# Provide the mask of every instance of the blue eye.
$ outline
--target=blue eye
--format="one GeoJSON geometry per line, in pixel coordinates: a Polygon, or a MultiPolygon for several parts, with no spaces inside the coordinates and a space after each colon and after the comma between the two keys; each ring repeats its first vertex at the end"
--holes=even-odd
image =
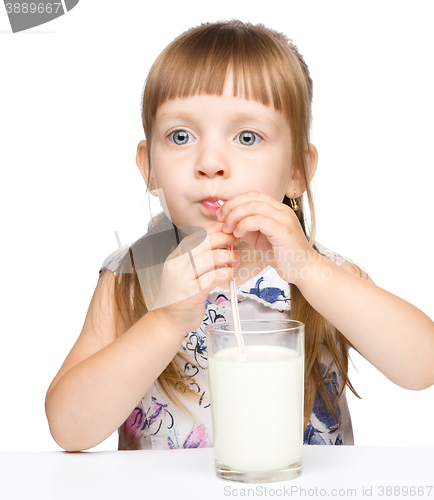
{"type": "Polygon", "coordinates": [[[240,144],[247,146],[251,146],[255,144],[259,143],[263,140],[262,139],[258,134],[248,131],[242,131],[238,136],[238,137],[240,144]]]}
{"type": "Polygon", "coordinates": [[[189,140],[193,136],[184,130],[177,130],[175,131],[169,135],[169,139],[174,143],[178,145],[182,145],[186,144],[191,141],[189,140]]]}

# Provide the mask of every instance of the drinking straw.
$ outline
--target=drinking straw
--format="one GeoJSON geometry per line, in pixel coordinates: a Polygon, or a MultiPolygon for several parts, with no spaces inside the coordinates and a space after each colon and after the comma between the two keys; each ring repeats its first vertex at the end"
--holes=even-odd
{"type": "MultiPolygon", "coordinates": [[[[231,306],[233,314],[235,333],[237,340],[238,345],[240,354],[244,354],[244,344],[242,336],[236,332],[241,332],[240,318],[239,314],[237,297],[236,288],[235,278],[232,278],[230,284],[230,294],[231,306]]],[[[221,200],[216,201],[220,207],[225,203],[221,200]]],[[[229,250],[233,251],[233,246],[231,245],[229,250]]]]}

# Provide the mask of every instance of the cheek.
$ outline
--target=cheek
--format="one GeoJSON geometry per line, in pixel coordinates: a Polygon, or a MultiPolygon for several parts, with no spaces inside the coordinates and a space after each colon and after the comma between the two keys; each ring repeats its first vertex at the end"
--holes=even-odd
{"type": "Polygon", "coordinates": [[[258,158],[248,171],[247,175],[244,176],[243,184],[245,192],[251,189],[267,194],[280,202],[283,200],[286,189],[291,176],[291,170],[290,161],[284,151],[274,151],[269,153],[262,158],[258,158]]]}
{"type": "Polygon", "coordinates": [[[167,183],[167,178],[170,178],[170,169],[168,169],[168,165],[170,165],[170,163],[165,156],[162,148],[156,145],[151,151],[150,159],[154,176],[158,187],[161,188],[167,183]]]}
{"type": "Polygon", "coordinates": [[[157,140],[153,140],[150,152],[150,159],[151,163],[154,167],[159,163],[158,159],[161,157],[161,148],[158,141],[157,140]]]}
{"type": "Polygon", "coordinates": [[[276,183],[277,179],[275,179],[275,182],[264,185],[263,191],[266,195],[267,194],[276,200],[276,201],[281,202],[283,201],[286,189],[286,185],[282,182],[277,182],[276,183]]]}

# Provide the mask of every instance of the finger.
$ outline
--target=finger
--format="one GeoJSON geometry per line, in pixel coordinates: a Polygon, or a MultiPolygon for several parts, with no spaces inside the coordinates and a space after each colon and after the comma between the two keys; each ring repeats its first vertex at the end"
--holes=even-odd
{"type": "Polygon", "coordinates": [[[228,234],[222,231],[223,223],[218,222],[217,231],[210,234],[211,247],[214,249],[215,248],[230,246],[234,246],[240,243],[240,239],[232,235],[234,234],[228,234]]]}
{"type": "Polygon", "coordinates": [[[240,194],[231,199],[227,201],[221,206],[220,211],[220,216],[217,217],[220,222],[226,221],[226,218],[230,212],[240,205],[248,203],[255,200],[266,202],[275,207],[275,208],[279,208],[283,205],[278,201],[269,195],[252,190],[245,193],[240,194]]]}
{"type": "Polygon", "coordinates": [[[180,249],[181,253],[185,253],[198,246],[208,237],[208,232],[203,228],[199,228],[191,234],[189,234],[182,239],[177,247],[180,249]]]}
{"type": "Polygon", "coordinates": [[[182,279],[189,282],[196,280],[205,273],[222,265],[226,266],[231,265],[238,266],[240,261],[239,256],[239,252],[235,245],[237,238],[233,235],[229,235],[221,232],[213,234],[197,247],[179,256],[175,251],[170,255],[168,259],[171,263],[170,272],[173,276],[182,276],[182,279]],[[229,250],[231,245],[234,250],[229,250]]]}
{"type": "Polygon", "coordinates": [[[207,297],[215,288],[215,287],[227,282],[235,277],[235,272],[233,267],[229,266],[225,266],[217,269],[213,269],[199,277],[194,283],[192,283],[175,296],[167,295],[158,298],[157,304],[153,307],[157,309],[161,307],[170,306],[174,304],[182,304],[182,302],[189,299],[199,293],[205,293],[207,297]]]}
{"type": "Polygon", "coordinates": [[[210,225],[205,227],[204,229],[207,230],[207,231],[209,235],[212,234],[216,233],[221,232],[222,222],[217,221],[210,225]]]}
{"type": "Polygon", "coordinates": [[[172,286],[166,287],[166,292],[158,297],[158,306],[163,307],[171,304],[180,302],[193,296],[210,286],[210,282],[215,284],[209,291],[229,279],[233,279],[235,275],[233,269],[237,267],[240,262],[232,251],[226,250],[216,250],[203,255],[197,259],[193,259],[187,264],[180,267],[174,265],[174,260],[169,264],[170,268],[169,273],[177,283],[172,283],[172,286]]]}
{"type": "Polygon", "coordinates": [[[231,267],[222,267],[211,271],[201,276],[198,281],[200,286],[204,292],[208,294],[214,290],[218,286],[233,279],[236,275],[234,269],[231,267]]]}
{"type": "Polygon", "coordinates": [[[189,279],[196,279],[206,273],[223,266],[230,266],[237,267],[240,263],[239,252],[235,249],[232,251],[228,249],[218,249],[211,252],[203,253],[197,256],[191,256],[191,261],[183,266],[184,271],[189,277],[189,279]]]}
{"type": "Polygon", "coordinates": [[[221,231],[223,224],[219,222],[216,222],[189,235],[182,240],[172,256],[172,257],[176,257],[176,255],[182,255],[194,250],[199,251],[206,250],[209,246],[208,237],[212,248],[217,248],[218,246],[233,245],[240,241],[231,235],[231,237],[228,241],[227,237],[230,236],[221,231]]]}
{"type": "Polygon", "coordinates": [[[221,231],[207,235],[209,236],[201,244],[191,250],[191,253],[196,256],[209,250],[214,250],[219,248],[233,246],[237,245],[241,240],[232,234],[227,234],[221,231]]]}
{"type": "MultiPolygon", "coordinates": [[[[228,215],[225,221],[223,231],[228,234],[231,234],[243,219],[251,216],[260,215],[276,220],[281,224],[287,224],[286,220],[287,216],[282,208],[277,208],[273,205],[267,202],[258,200],[252,200],[234,208],[228,215]]],[[[239,236],[238,232],[236,236],[239,236]]]]}
{"type": "Polygon", "coordinates": [[[231,235],[224,232],[220,231],[210,236],[211,249],[214,249],[227,246],[233,246],[239,243],[240,239],[234,236],[231,232],[231,235]]]}
{"type": "Polygon", "coordinates": [[[158,307],[163,307],[180,302],[193,296],[202,291],[206,287],[215,279],[214,287],[223,282],[234,277],[234,273],[232,269],[238,266],[240,261],[234,251],[220,249],[200,254],[195,260],[190,253],[166,262],[165,266],[165,272],[162,276],[163,280],[160,286],[161,290],[159,294],[157,303],[158,307]],[[219,269],[226,269],[226,272],[220,272],[219,269]]]}
{"type": "Polygon", "coordinates": [[[268,238],[271,245],[278,245],[282,243],[282,237],[285,235],[282,231],[282,223],[272,218],[262,215],[254,215],[243,219],[237,226],[234,231],[235,235],[241,238],[245,236],[247,232],[252,232],[259,231],[268,238]]]}
{"type": "Polygon", "coordinates": [[[208,235],[216,233],[221,231],[222,223],[217,221],[209,225],[202,228],[191,226],[180,226],[177,228],[178,232],[187,233],[182,239],[179,245],[185,245],[198,244],[208,235]],[[193,232],[191,232],[192,229],[197,229],[193,232]]]}

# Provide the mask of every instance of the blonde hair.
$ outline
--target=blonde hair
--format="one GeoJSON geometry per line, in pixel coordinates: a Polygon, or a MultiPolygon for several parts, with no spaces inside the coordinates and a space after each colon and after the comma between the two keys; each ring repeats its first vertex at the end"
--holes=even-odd
{"type": "MultiPolygon", "coordinates": [[[[313,85],[308,69],[296,46],[285,35],[263,26],[233,20],[226,22],[206,23],[186,31],[166,47],[153,64],[145,84],[141,105],[143,125],[148,147],[149,172],[151,167],[152,134],[158,107],[167,100],[201,93],[221,95],[228,72],[233,71],[233,95],[243,95],[286,113],[291,125],[293,152],[292,162],[299,166],[305,181],[311,221],[310,234],[306,229],[302,196],[296,199],[300,209],[295,212],[310,244],[320,254],[315,244],[315,216],[312,194],[308,181],[304,148],[310,143],[311,113],[313,85]]],[[[337,405],[346,385],[359,397],[348,379],[348,340],[338,331],[307,302],[295,285],[290,284],[291,307],[290,318],[305,323],[306,338],[305,345],[305,409],[304,428],[308,424],[317,394],[336,419],[340,422],[337,405]],[[333,361],[341,375],[341,384],[339,392],[331,390],[324,380],[327,374],[321,372],[321,363],[325,356],[333,361]]],[[[156,279],[149,275],[149,299],[145,299],[140,286],[137,270],[148,266],[144,261],[137,263],[138,255],[148,263],[158,257],[139,250],[147,238],[143,237],[132,246],[120,264],[114,292],[116,306],[128,328],[149,311],[147,304],[155,299],[159,284],[156,279]]],[[[178,397],[180,391],[188,397],[199,397],[188,385],[189,380],[180,371],[181,364],[187,362],[187,357],[179,352],[158,378],[158,385],[166,396],[179,408],[184,409],[178,397]]],[[[159,239],[158,244],[151,247],[159,249],[160,256],[170,254],[172,241],[165,232],[158,231],[158,225],[164,223],[164,212],[151,220],[148,233],[156,228],[154,237],[159,239]]],[[[290,207],[290,200],[285,195],[283,202],[290,207]]]]}

